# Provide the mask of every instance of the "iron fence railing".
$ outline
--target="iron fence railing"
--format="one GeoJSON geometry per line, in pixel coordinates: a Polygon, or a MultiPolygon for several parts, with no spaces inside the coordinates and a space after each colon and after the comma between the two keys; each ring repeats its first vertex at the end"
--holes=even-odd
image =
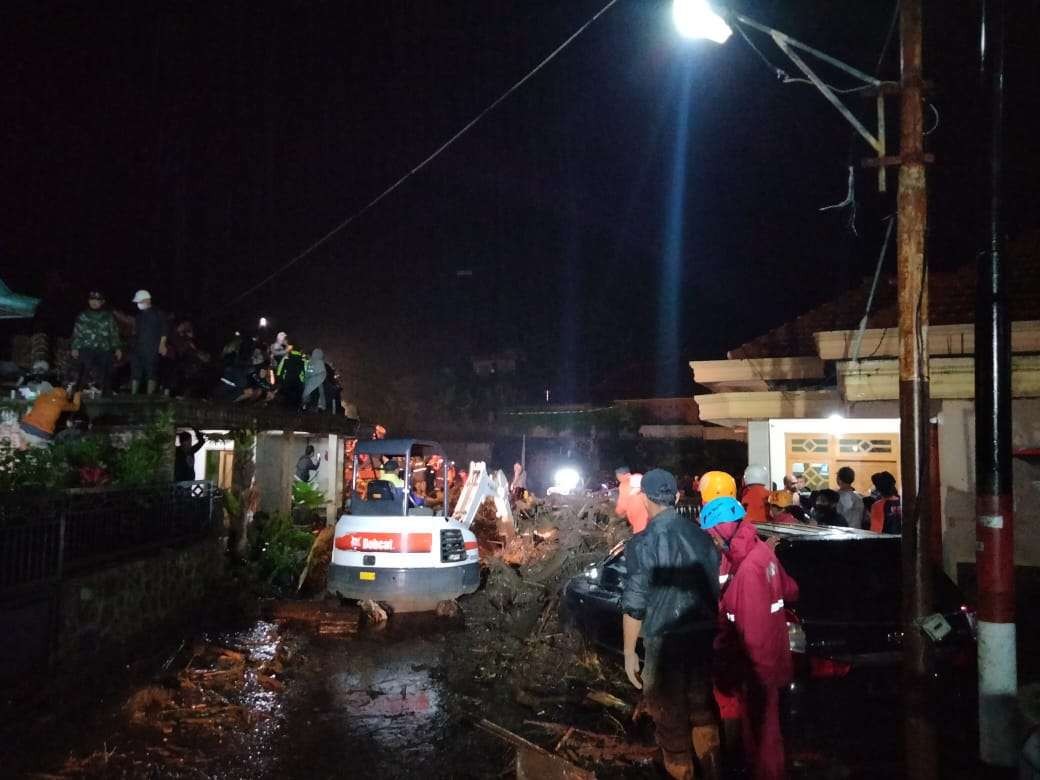
{"type": "Polygon", "coordinates": [[[145,486],[136,488],[74,490],[51,494],[8,493],[0,497],[0,596],[59,581],[66,573],[87,571],[117,560],[198,539],[212,532],[221,520],[220,491],[208,480],[145,486]]]}

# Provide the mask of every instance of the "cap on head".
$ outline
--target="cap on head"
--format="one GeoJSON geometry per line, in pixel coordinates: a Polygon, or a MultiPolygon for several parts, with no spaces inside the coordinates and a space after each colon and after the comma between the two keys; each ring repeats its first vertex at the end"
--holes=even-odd
{"type": "Polygon", "coordinates": [[[751,464],[745,470],[743,476],[743,481],[745,485],[751,485],[756,484],[765,486],[769,484],[769,477],[767,469],[763,465],[757,464],[751,464]]]}
{"type": "Polygon", "coordinates": [[[137,291],[133,297],[132,302],[136,304],[146,301],[150,301],[152,297],[150,293],[146,290],[142,289],[137,291]]]}
{"type": "Polygon", "coordinates": [[[727,473],[720,471],[709,471],[702,476],[699,483],[699,491],[704,505],[720,497],[730,497],[735,499],[737,494],[735,479],[727,473]]]}
{"type": "Polygon", "coordinates": [[[721,524],[738,522],[743,519],[746,513],[742,505],[734,497],[724,496],[713,500],[703,507],[700,514],[700,525],[705,531],[721,524]]]}
{"type": "Polygon", "coordinates": [[[666,506],[674,505],[678,488],[674,475],[664,469],[654,469],[643,475],[640,485],[641,492],[645,494],[649,500],[656,504],[666,506]]]}
{"type": "Polygon", "coordinates": [[[793,504],[793,497],[790,491],[784,490],[771,491],[768,497],[768,504],[780,508],[787,508],[793,504]]]}

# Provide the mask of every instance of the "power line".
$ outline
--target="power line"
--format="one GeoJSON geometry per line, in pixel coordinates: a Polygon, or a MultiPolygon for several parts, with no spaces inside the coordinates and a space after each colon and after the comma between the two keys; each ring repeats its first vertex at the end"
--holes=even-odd
{"type": "Polygon", "coordinates": [[[230,301],[227,306],[232,306],[245,298],[313,252],[374,207],[428,165],[535,75],[565,49],[600,17],[616,4],[619,0],[611,0],[605,5],[541,61],[428,156],[385,189],[361,208],[351,214],[325,234],[258,282],[230,301]]]}

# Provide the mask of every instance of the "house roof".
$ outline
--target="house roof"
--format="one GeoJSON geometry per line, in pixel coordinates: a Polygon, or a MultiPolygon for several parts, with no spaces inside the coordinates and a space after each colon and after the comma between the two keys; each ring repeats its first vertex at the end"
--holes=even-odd
{"type": "MultiPolygon", "coordinates": [[[[744,359],[786,356],[792,357],[816,355],[815,333],[823,331],[850,330],[857,328],[865,310],[873,278],[867,278],[857,287],[729,351],[727,355],[730,359],[744,359]]],[[[1040,311],[1040,229],[1024,235],[1010,245],[1007,252],[1007,281],[1009,316],[1011,321],[1035,319],[1040,311]]],[[[929,324],[948,325],[974,322],[977,275],[975,263],[965,263],[956,270],[933,272],[929,274],[929,324]]],[[[880,278],[867,325],[871,328],[893,328],[898,326],[897,291],[895,275],[880,278]]]]}

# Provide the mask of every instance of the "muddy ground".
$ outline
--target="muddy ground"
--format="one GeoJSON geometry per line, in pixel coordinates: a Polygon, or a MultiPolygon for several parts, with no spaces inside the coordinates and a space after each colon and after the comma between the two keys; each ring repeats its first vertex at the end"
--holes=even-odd
{"type": "Polygon", "coordinates": [[[440,613],[390,615],[386,622],[373,622],[357,607],[317,596],[294,602],[260,600],[255,617],[234,627],[220,626],[188,636],[140,667],[122,690],[80,710],[74,721],[40,726],[35,733],[54,731],[22,769],[32,777],[180,777],[245,778],[278,777],[498,777],[515,773],[516,747],[476,726],[483,718],[603,777],[655,777],[651,729],[631,718],[636,699],[617,664],[603,661],[577,635],[562,628],[557,615],[560,585],[625,535],[624,525],[610,515],[608,502],[591,500],[561,506],[521,505],[518,536],[499,537],[492,522],[481,534],[485,570],[482,590],[440,613]]]}
{"type": "MultiPolygon", "coordinates": [[[[103,681],[84,680],[78,706],[68,706],[80,683],[61,682],[61,690],[38,694],[24,709],[22,729],[3,733],[21,748],[8,754],[5,770],[13,775],[40,778],[516,778],[518,755],[531,758],[531,750],[515,746],[518,737],[601,778],[657,778],[652,723],[638,714],[638,693],[628,684],[617,658],[597,653],[558,621],[559,592],[565,580],[605,554],[627,531],[606,500],[583,500],[561,506],[521,505],[518,536],[507,539],[487,512],[479,522],[484,578],[481,590],[436,613],[392,615],[381,623],[378,607],[364,609],[315,594],[294,600],[249,600],[246,608],[161,645],[103,681]]],[[[807,706],[862,711],[862,735],[839,731],[789,735],[788,750],[792,778],[881,777],[902,773],[893,748],[899,741],[899,718],[888,699],[856,693],[848,699],[807,702],[807,706]]],[[[316,552],[311,588],[323,570],[322,555],[316,552]]],[[[550,777],[541,767],[526,777],[550,777]]]]}

